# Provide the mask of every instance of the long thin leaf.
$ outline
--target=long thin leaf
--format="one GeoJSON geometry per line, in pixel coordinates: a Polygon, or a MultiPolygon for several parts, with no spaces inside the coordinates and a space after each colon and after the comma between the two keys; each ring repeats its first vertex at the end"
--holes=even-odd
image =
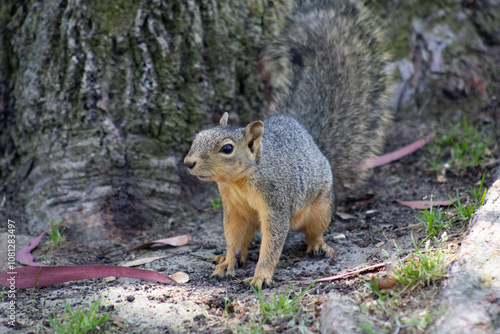
{"type": "Polygon", "coordinates": [[[423,139],[420,139],[410,144],[395,151],[370,159],[363,161],[355,166],[359,169],[368,169],[384,165],[408,155],[414,152],[422,147],[433,138],[432,134],[423,139]]]}
{"type": "Polygon", "coordinates": [[[35,262],[33,262],[33,256],[30,252],[35,248],[37,247],[43,237],[50,227],[49,225],[39,236],[25,246],[20,249],[16,254],[16,259],[19,263],[30,266],[45,266],[47,265],[41,263],[35,262]]]}
{"type": "Polygon", "coordinates": [[[174,283],[171,279],[164,275],[153,271],[135,268],[107,265],[84,265],[80,266],[42,266],[20,267],[0,274],[0,286],[8,287],[15,286],[16,289],[22,289],[36,287],[42,287],[64,282],[95,278],[101,278],[110,276],[134,278],[160,282],[163,283],[174,283]]]}

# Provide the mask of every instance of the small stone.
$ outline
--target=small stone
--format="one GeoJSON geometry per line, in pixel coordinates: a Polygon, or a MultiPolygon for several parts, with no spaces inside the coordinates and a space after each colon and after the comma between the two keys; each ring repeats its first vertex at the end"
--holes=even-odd
{"type": "Polygon", "coordinates": [[[129,302],[133,302],[135,299],[136,298],[132,295],[130,295],[126,297],[127,301],[129,302]]]}

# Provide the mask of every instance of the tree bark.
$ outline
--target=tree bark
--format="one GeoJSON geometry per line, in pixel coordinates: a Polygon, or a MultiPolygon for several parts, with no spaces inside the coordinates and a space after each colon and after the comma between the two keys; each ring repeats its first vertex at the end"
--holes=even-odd
{"type": "Polygon", "coordinates": [[[183,0],[139,0],[93,1],[59,0],[27,1],[3,0],[0,11],[0,192],[4,215],[18,215],[30,232],[39,232],[48,225],[50,219],[61,219],[70,226],[80,241],[96,245],[127,239],[156,223],[164,223],[175,210],[182,193],[180,162],[194,131],[210,124],[225,111],[235,112],[247,120],[261,102],[262,90],[255,64],[262,38],[273,33],[289,7],[286,2],[183,0]]]}

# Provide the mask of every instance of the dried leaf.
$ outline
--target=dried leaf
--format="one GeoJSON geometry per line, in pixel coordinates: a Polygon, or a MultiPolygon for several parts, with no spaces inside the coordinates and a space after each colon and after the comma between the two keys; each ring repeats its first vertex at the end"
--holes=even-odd
{"type": "Polygon", "coordinates": [[[131,250],[131,251],[149,248],[156,245],[163,245],[178,246],[182,246],[186,244],[193,239],[192,238],[192,237],[188,235],[182,235],[180,236],[179,236],[163,239],[156,240],[151,242],[145,243],[132,249],[131,250]]]}
{"type": "MultiPolygon", "coordinates": [[[[384,289],[388,289],[393,287],[397,282],[394,278],[386,276],[384,277],[378,277],[377,280],[378,284],[378,288],[381,290],[384,289]]],[[[373,276],[371,282],[373,285],[374,281],[373,276]]]]}
{"type": "Polygon", "coordinates": [[[134,268],[108,265],[84,265],[80,266],[42,266],[20,267],[0,274],[0,286],[9,287],[13,284],[18,289],[46,286],[71,281],[75,281],[85,279],[110,277],[108,276],[135,278],[140,279],[155,281],[163,283],[174,283],[168,277],[162,274],[152,271],[134,268]]]}
{"type": "Polygon", "coordinates": [[[350,214],[343,212],[337,212],[337,215],[341,218],[345,220],[350,219],[356,219],[356,217],[350,214]]]}
{"type": "MultiPolygon", "coordinates": [[[[379,290],[392,288],[397,282],[397,280],[393,278],[394,274],[391,267],[391,263],[387,262],[384,266],[388,275],[389,276],[377,277],[377,281],[379,290]]],[[[371,282],[373,285],[374,281],[374,277],[372,277],[371,282]]]]}
{"type": "Polygon", "coordinates": [[[137,266],[155,261],[156,260],[167,257],[168,256],[158,256],[154,257],[151,257],[143,258],[131,261],[128,262],[123,264],[123,266],[128,267],[132,267],[137,266]]]}
{"type": "Polygon", "coordinates": [[[438,175],[437,177],[437,181],[441,183],[443,183],[447,182],[447,180],[445,176],[443,175],[438,175]]]}
{"type": "Polygon", "coordinates": [[[416,209],[424,209],[436,206],[449,206],[453,204],[453,201],[448,200],[440,201],[429,200],[413,201],[402,201],[394,198],[394,200],[402,205],[410,207],[416,209]]]}
{"type": "Polygon", "coordinates": [[[172,275],[168,276],[172,279],[178,283],[187,283],[189,280],[189,275],[183,272],[177,272],[172,275]]]}

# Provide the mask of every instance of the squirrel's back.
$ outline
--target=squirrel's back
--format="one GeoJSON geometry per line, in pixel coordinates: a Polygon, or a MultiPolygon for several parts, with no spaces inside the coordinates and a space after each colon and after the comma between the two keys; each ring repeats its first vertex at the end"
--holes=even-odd
{"type": "MultiPolygon", "coordinates": [[[[259,166],[254,177],[255,181],[262,184],[256,186],[261,189],[266,189],[266,195],[278,200],[282,200],[284,205],[292,207],[294,211],[313,202],[319,191],[331,189],[333,197],[333,182],[330,164],[315,144],[313,139],[300,123],[289,115],[279,114],[267,118],[263,121],[264,129],[261,141],[261,151],[259,166]]],[[[334,202],[332,197],[332,211],[334,202]]]]}
{"type": "Polygon", "coordinates": [[[386,127],[390,124],[391,114],[388,107],[388,85],[386,76],[383,71],[384,55],[381,49],[381,40],[379,28],[369,16],[361,3],[353,0],[343,1],[323,1],[302,5],[291,18],[283,33],[267,46],[261,56],[262,71],[271,89],[272,100],[265,112],[266,115],[284,113],[292,115],[300,121],[313,137],[321,150],[329,160],[333,168],[337,186],[345,185],[349,186],[364,182],[369,175],[369,171],[356,169],[355,165],[378,154],[383,146],[386,127]]]}

